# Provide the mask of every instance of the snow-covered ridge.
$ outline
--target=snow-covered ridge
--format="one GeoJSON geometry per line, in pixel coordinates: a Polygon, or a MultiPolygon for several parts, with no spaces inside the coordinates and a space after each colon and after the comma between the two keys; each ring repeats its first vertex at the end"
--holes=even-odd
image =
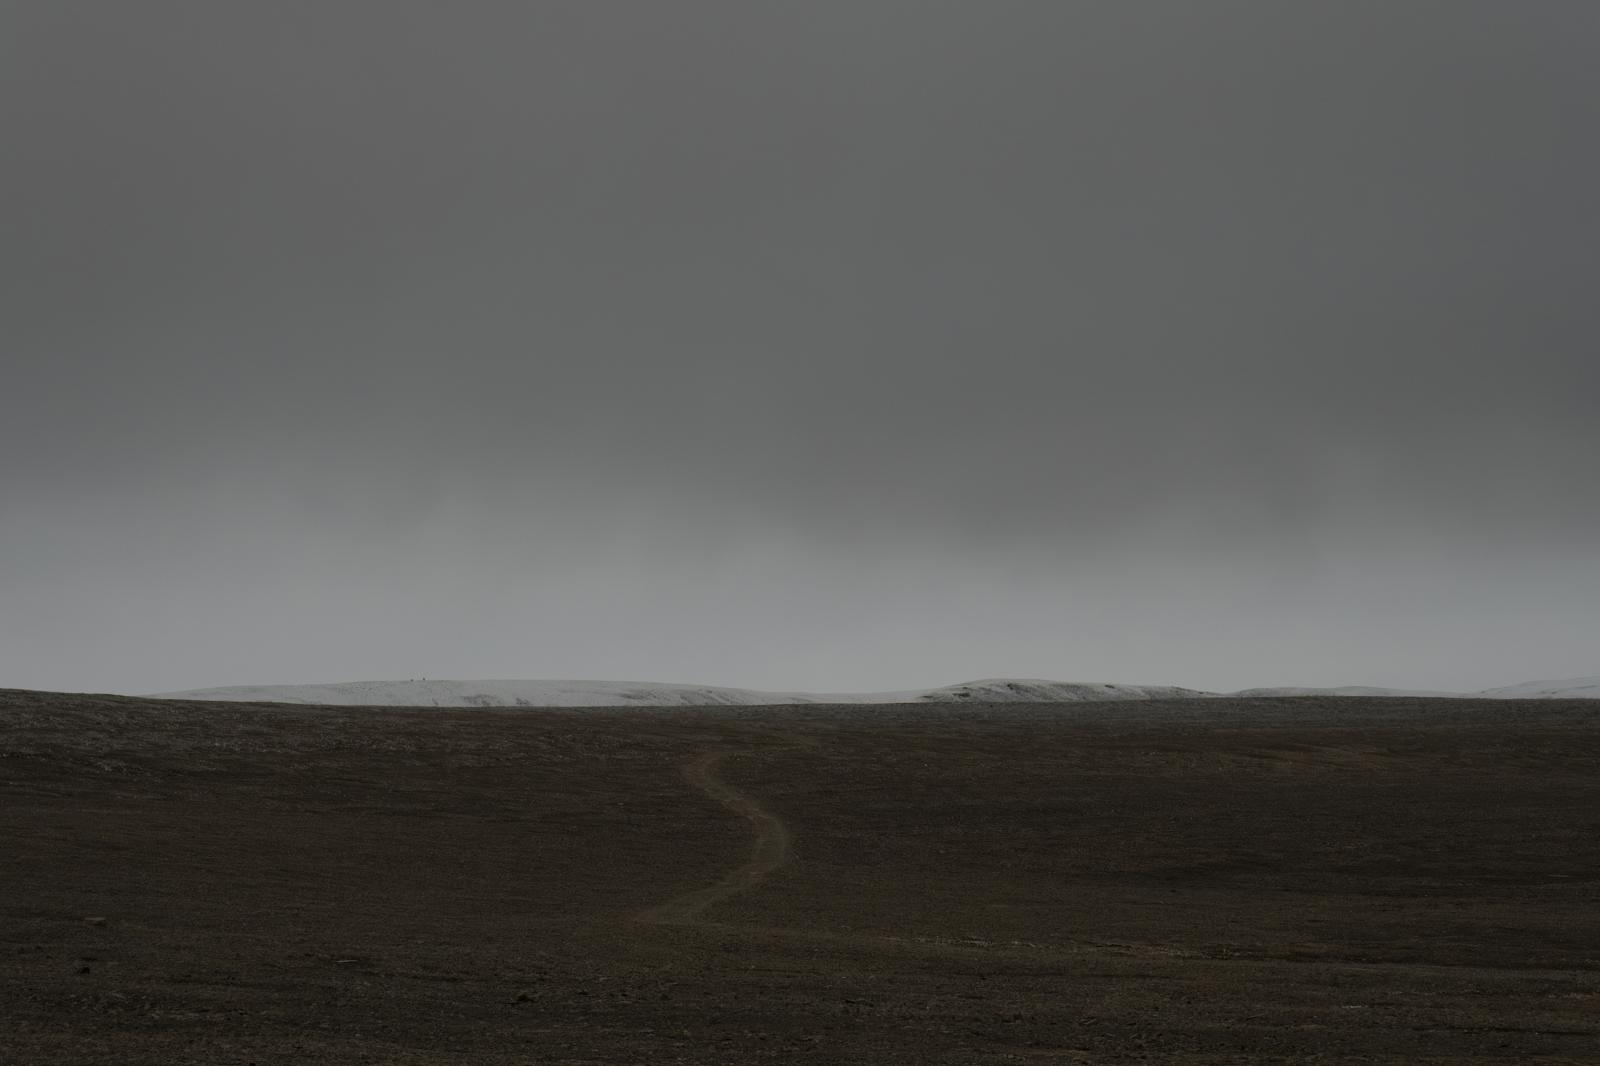
{"type": "Polygon", "coordinates": [[[1236,697],[1257,697],[1310,695],[1325,696],[1458,698],[1493,699],[1551,699],[1600,698],[1600,677],[1525,682],[1521,684],[1472,692],[1456,692],[1379,688],[1356,686],[1329,688],[1303,688],[1289,687],[1253,688],[1227,694],[1236,697]]]}
{"type": "Polygon", "coordinates": [[[861,704],[985,702],[1070,702],[1214,697],[1321,696],[1411,696],[1512,699],[1600,698],[1600,677],[1534,682],[1471,693],[1453,693],[1360,687],[1324,688],[1260,688],[1225,694],[1176,687],[1052,681],[1035,679],[989,679],[936,688],[867,693],[776,692],[714,686],[643,682],[533,680],[419,680],[350,682],[337,684],[236,686],[154,694],[154,698],[238,702],[271,702],[319,705],[477,707],[702,706],[751,706],[797,704],[861,704]]]}
{"type": "Polygon", "coordinates": [[[406,680],[398,681],[362,681],[332,684],[240,686],[155,694],[157,698],[332,705],[474,707],[542,706],[546,707],[756,705],[815,701],[817,697],[712,686],[643,682],[539,680],[406,680]]]}
{"type": "Polygon", "coordinates": [[[1443,691],[1395,689],[1364,686],[1344,686],[1328,688],[1298,687],[1256,687],[1227,694],[1240,698],[1299,696],[1401,697],[1459,698],[1484,695],[1480,693],[1460,693],[1443,691]]]}
{"type": "Polygon", "coordinates": [[[1600,698],[1600,677],[1590,677],[1550,681],[1533,681],[1505,687],[1486,690],[1475,695],[1485,698],[1538,699],[1600,698]]]}
{"type": "Polygon", "coordinates": [[[1208,697],[1216,694],[1179,687],[1055,681],[1035,679],[986,679],[905,694],[912,701],[952,702],[969,700],[980,702],[1054,702],[1099,701],[1208,697]]]}
{"type": "Polygon", "coordinates": [[[547,707],[611,706],[747,706],[801,704],[892,704],[916,702],[956,702],[1125,700],[1208,695],[1182,688],[1029,680],[993,679],[931,689],[865,693],[776,692],[714,686],[643,682],[535,680],[439,680],[369,681],[316,685],[273,685],[226,687],[156,694],[154,698],[334,705],[478,707],[542,706],[547,707]]]}

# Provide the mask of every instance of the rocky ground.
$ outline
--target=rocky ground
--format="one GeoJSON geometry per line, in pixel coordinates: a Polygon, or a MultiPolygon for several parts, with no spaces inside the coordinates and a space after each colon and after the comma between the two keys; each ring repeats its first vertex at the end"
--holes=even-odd
{"type": "Polygon", "coordinates": [[[26,1064],[467,1063],[1227,1063],[1600,1062],[1600,702],[1279,699],[928,707],[436,711],[185,703],[0,691],[0,1062],[26,1064]]]}

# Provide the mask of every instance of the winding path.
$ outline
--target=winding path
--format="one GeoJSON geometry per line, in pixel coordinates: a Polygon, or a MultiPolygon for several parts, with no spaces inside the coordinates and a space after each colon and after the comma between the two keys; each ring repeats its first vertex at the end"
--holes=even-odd
{"type": "Polygon", "coordinates": [[[717,751],[700,754],[684,765],[683,773],[686,780],[730,811],[750,821],[756,834],[748,861],[727,873],[715,884],[683,894],[638,914],[635,919],[649,924],[672,925],[695,924],[707,909],[758,885],[787,860],[791,836],[788,826],[754,799],[732,788],[717,775],[717,768],[732,752],[717,751]]]}

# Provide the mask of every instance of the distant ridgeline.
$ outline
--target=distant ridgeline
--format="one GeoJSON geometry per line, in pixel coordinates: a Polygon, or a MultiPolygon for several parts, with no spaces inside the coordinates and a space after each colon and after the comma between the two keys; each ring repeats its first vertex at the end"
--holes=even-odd
{"type": "Polygon", "coordinates": [[[1515,699],[1600,698],[1600,677],[1558,681],[1533,682],[1470,693],[1404,690],[1366,687],[1312,688],[1258,688],[1223,694],[1179,687],[1018,679],[989,679],[936,688],[868,693],[777,692],[713,686],[641,682],[531,680],[419,680],[350,682],[334,684],[238,686],[153,694],[153,698],[214,701],[366,706],[504,707],[665,706],[748,706],[810,704],[897,704],[923,702],[1073,702],[1166,699],[1283,697],[1288,696],[1412,697],[1515,699]]]}

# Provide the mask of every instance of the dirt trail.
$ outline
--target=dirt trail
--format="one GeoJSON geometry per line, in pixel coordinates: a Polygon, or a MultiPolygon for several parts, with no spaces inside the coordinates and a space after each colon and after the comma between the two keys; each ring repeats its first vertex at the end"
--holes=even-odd
{"type": "Polygon", "coordinates": [[[685,779],[729,810],[751,821],[756,833],[749,860],[731,871],[715,884],[683,894],[638,914],[637,920],[651,924],[680,925],[696,923],[707,909],[760,884],[788,858],[791,834],[787,825],[755,800],[734,789],[717,776],[716,769],[732,752],[718,751],[701,754],[683,765],[685,779]]]}

